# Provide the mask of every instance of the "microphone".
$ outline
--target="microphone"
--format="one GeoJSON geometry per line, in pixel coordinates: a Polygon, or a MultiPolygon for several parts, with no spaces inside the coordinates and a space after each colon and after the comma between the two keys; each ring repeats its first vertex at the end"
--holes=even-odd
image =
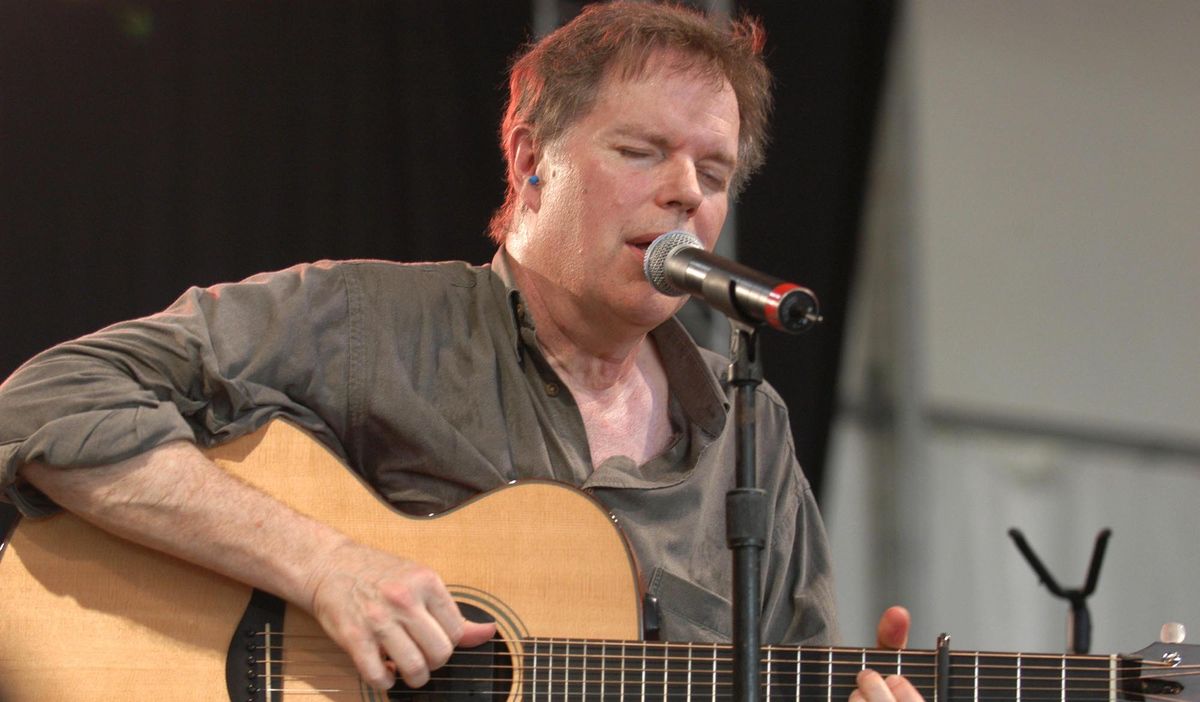
{"type": "Polygon", "coordinates": [[[693,295],[737,321],[752,325],[764,323],[776,329],[793,334],[804,332],[821,320],[817,298],[811,291],[798,285],[773,278],[734,261],[706,251],[697,237],[689,232],[675,230],[657,237],[649,246],[644,256],[643,267],[646,278],[657,291],[670,296],[693,295]]]}

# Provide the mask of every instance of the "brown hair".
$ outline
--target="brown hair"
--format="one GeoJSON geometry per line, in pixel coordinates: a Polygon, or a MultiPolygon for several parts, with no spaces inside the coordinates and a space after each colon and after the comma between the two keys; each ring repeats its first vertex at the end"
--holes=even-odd
{"type": "MultiPolygon", "coordinates": [[[[676,5],[620,1],[586,6],[574,20],[524,49],[511,67],[508,103],[499,133],[506,163],[512,163],[505,141],[512,128],[523,122],[530,125],[535,142],[545,144],[555,140],[591,108],[601,82],[611,67],[623,78],[639,77],[652,53],[657,50],[677,50],[686,57],[684,68],[730,83],[737,99],[740,119],[737,168],[730,186],[732,197],[738,194],[751,173],[760,168],[765,156],[767,122],[771,108],[770,75],[761,57],[765,34],[757,19],[746,16],[721,26],[698,11],[676,5]]],[[[517,205],[517,193],[509,183],[505,201],[492,218],[489,235],[500,244],[509,232],[517,205]]]]}

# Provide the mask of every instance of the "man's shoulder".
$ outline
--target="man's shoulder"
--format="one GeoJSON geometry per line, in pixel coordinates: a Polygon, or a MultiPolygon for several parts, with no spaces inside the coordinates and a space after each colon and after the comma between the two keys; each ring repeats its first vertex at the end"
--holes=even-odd
{"type": "Polygon", "coordinates": [[[478,265],[458,260],[411,262],[376,259],[346,259],[342,260],[321,260],[306,264],[301,264],[300,268],[313,268],[338,271],[363,276],[369,276],[386,279],[418,280],[422,279],[437,280],[450,284],[461,284],[472,285],[493,275],[489,265],[478,265]]]}
{"type": "Polygon", "coordinates": [[[298,265],[289,270],[298,272],[301,276],[317,272],[334,274],[347,284],[369,294],[397,295],[417,298],[454,290],[486,289],[496,281],[496,276],[489,265],[478,265],[456,260],[420,262],[405,262],[374,259],[348,259],[344,260],[324,260],[298,265]]]}

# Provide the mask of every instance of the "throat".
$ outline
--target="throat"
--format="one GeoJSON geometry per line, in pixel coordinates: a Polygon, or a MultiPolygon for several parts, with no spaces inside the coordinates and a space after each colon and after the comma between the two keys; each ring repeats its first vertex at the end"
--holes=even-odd
{"type": "Polygon", "coordinates": [[[593,466],[598,466],[612,456],[627,456],[639,466],[661,453],[670,443],[672,432],[669,410],[669,392],[666,376],[652,343],[645,345],[634,372],[629,374],[619,382],[599,390],[585,387],[571,388],[585,425],[593,466]]]}

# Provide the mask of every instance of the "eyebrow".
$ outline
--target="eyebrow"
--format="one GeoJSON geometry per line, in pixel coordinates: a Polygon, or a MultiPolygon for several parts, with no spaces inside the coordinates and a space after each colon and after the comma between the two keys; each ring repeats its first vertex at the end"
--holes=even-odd
{"type": "MultiPolygon", "coordinates": [[[[664,135],[633,125],[620,125],[613,129],[613,135],[645,140],[655,147],[665,150],[670,150],[671,142],[664,135]]],[[[716,162],[732,171],[736,170],[736,158],[732,157],[721,151],[717,151],[705,156],[701,160],[716,162]]]]}

